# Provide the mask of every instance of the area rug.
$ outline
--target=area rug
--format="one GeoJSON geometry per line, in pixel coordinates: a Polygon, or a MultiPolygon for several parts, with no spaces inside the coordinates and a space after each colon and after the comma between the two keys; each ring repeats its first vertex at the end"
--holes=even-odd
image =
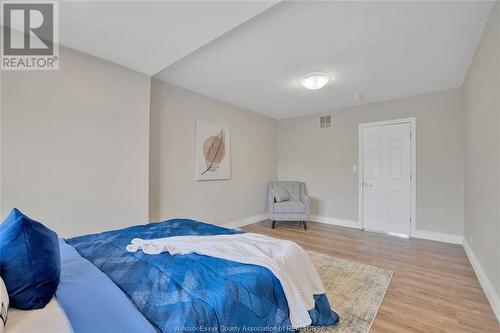
{"type": "Polygon", "coordinates": [[[321,278],[331,305],[341,318],[340,323],[333,327],[325,328],[306,328],[301,332],[367,333],[370,329],[392,277],[393,273],[392,271],[347,260],[337,258],[316,252],[312,251],[308,251],[309,255],[317,270],[321,278]]]}

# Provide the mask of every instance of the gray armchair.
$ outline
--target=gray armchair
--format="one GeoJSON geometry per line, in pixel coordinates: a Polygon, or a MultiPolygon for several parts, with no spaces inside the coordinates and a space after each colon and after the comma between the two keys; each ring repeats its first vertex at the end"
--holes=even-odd
{"type": "Polygon", "coordinates": [[[305,230],[307,230],[307,222],[310,216],[310,200],[305,191],[305,183],[293,181],[275,181],[268,184],[268,200],[270,215],[271,213],[272,228],[275,228],[276,221],[301,221],[305,230]],[[290,200],[280,202],[276,202],[274,189],[285,189],[288,193],[290,197],[290,200]]]}

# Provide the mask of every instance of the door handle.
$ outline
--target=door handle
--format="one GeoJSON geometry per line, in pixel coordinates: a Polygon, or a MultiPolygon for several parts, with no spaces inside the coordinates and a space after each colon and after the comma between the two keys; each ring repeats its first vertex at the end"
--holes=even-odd
{"type": "Polygon", "coordinates": [[[371,188],[375,186],[371,184],[365,182],[365,183],[362,184],[363,186],[367,188],[371,188]]]}

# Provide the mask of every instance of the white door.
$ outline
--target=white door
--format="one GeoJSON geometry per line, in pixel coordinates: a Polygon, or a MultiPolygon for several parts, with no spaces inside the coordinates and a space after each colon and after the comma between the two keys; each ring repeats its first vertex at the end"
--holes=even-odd
{"type": "Polygon", "coordinates": [[[387,125],[362,127],[362,151],[363,165],[362,194],[363,198],[362,209],[364,229],[410,235],[411,205],[411,130],[410,123],[400,123],[387,125]]]}

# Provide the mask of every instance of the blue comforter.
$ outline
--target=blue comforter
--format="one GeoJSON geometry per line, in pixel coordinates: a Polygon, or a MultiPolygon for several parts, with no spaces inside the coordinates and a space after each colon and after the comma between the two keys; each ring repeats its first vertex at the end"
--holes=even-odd
{"type": "Polygon", "coordinates": [[[56,295],[57,300],[68,318],[75,333],[98,333],[102,332],[111,333],[157,333],[157,331],[135,306],[131,300],[102,272],[95,266],[87,260],[79,255],[75,249],[60,238],[59,243],[61,258],[61,276],[56,295]]]}
{"type": "MultiPolygon", "coordinates": [[[[128,297],[142,314],[155,328],[164,333],[183,332],[238,332],[242,331],[277,332],[291,331],[287,302],[280,284],[276,277],[266,268],[195,254],[172,256],[168,253],[151,256],[141,252],[129,253],[125,248],[134,237],[146,239],[184,235],[236,234],[240,232],[190,220],[173,219],[165,222],[136,226],[114,231],[68,239],[67,243],[74,247],[78,253],[92,263],[110,278],[128,297]]],[[[325,295],[316,295],[316,307],[309,312],[314,325],[332,325],[337,323],[339,318],[336,313],[332,311],[325,295]]]]}

